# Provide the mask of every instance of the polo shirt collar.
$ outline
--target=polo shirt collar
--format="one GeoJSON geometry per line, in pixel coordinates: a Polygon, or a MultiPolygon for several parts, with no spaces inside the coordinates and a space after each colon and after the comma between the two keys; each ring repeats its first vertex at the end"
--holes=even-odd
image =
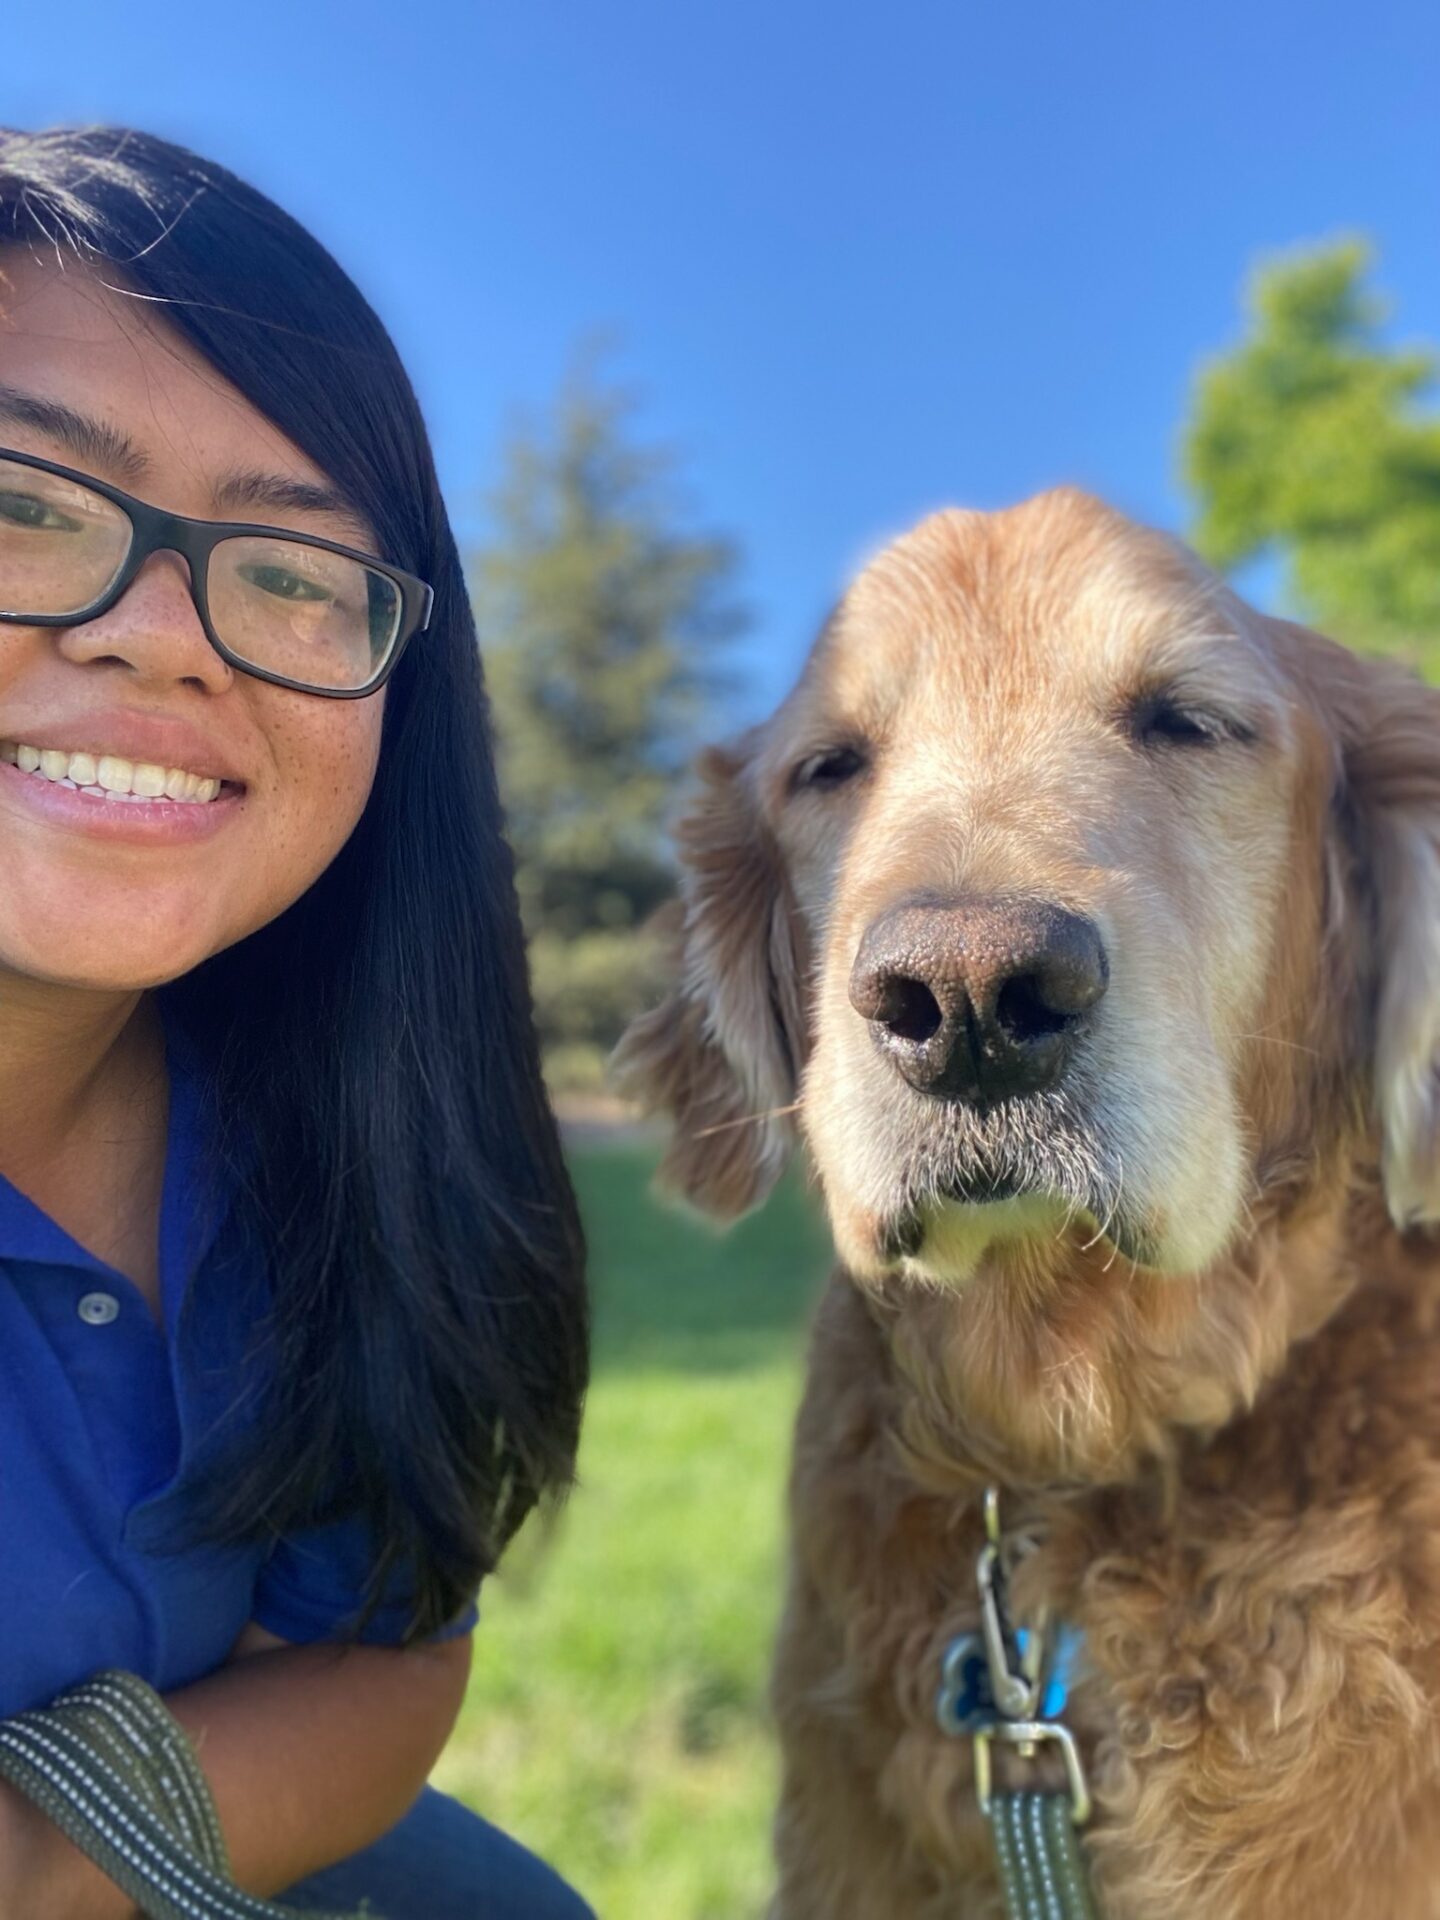
{"type": "MultiPolygon", "coordinates": [[[[205,1121],[205,1077],[203,1065],[159,991],[156,998],[164,1032],[169,1091],[166,1156],[159,1231],[161,1297],[167,1331],[173,1334],[193,1275],[214,1241],[226,1211],[226,1197],[209,1173],[205,1121]]],[[[0,1174],[0,1259],[63,1266],[130,1283],[71,1236],[23,1192],[0,1174]]]]}

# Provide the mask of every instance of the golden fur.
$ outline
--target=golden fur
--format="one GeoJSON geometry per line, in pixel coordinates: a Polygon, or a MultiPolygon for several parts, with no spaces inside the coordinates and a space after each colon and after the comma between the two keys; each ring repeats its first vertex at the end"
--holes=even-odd
{"type": "Polygon", "coordinates": [[[774,1920],[982,1920],[1000,1910],[966,1742],[942,1737],[933,1717],[942,1653],[973,1624],[979,1488],[998,1479],[1007,1523],[1038,1543],[1014,1578],[1019,1616],[1043,1601],[1084,1631],[1088,1665],[1071,1701],[1098,1808],[1085,1842],[1106,1920],[1414,1920],[1440,1915],[1440,1260],[1429,1230],[1440,1214],[1440,698],[1399,671],[1250,610],[1179,546],[1065,491],[998,515],[938,514],[877,557],[844,597],[788,701],[733,748],[708,754],[684,829],[674,994],[621,1043],[622,1077],[676,1119],[668,1178],[710,1210],[734,1214],[764,1197],[797,1133],[822,1187],[841,1262],[818,1315],[792,1476],[793,1561],[772,1689],[785,1760],[774,1920]],[[1111,969],[1098,1019],[1058,1093],[986,1113],[915,1094],[878,1053],[846,990],[860,935],[896,902],[979,894],[1055,901],[1101,928],[1111,969]],[[953,1195],[976,1154],[1025,1170],[1023,1197],[977,1206],[953,1195]],[[1205,716],[1209,741],[1142,738],[1132,717],[1159,694],[1205,716]],[[845,746],[860,770],[817,788],[807,768],[845,746]]]}

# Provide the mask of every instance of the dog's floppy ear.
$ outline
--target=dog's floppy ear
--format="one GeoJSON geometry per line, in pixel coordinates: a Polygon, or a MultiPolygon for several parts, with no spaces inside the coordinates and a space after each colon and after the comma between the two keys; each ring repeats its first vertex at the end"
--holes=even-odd
{"type": "Polygon", "coordinates": [[[676,1128],[660,1172],[663,1182],[715,1215],[734,1218],[766,1197],[784,1165],[793,1133],[786,1112],[795,1102],[807,1044],[804,1003],[806,958],[800,921],[779,854],[755,804],[747,736],[731,748],[711,748],[697,761],[698,792],[676,831],[682,867],[680,898],[663,912],[676,984],[660,1007],[631,1024],[612,1057],[612,1077],[648,1110],[670,1113],[676,1128]]]}
{"type": "Polygon", "coordinates": [[[1348,792],[1359,813],[1375,903],[1378,965],[1375,1046],[1375,1094],[1382,1141],[1382,1171],[1389,1212],[1399,1228],[1440,1222],[1440,693],[1388,662],[1364,662],[1358,711],[1351,719],[1346,764],[1348,792]]]}

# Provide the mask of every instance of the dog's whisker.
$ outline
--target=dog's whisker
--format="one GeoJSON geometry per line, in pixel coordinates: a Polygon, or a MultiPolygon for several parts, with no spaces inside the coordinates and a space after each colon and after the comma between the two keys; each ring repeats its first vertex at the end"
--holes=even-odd
{"type": "Polygon", "coordinates": [[[1258,1041],[1309,1055],[1317,1059],[1323,1057],[1319,1050],[1263,1032],[1238,1034],[1237,1038],[1243,1041],[1258,1041]]]}
{"type": "MultiPolygon", "coordinates": [[[[1113,1189],[1105,1214],[1092,1237],[1082,1245],[1081,1252],[1088,1252],[1109,1234],[1111,1227],[1119,1212],[1123,1199],[1123,1161],[1117,1152],[1116,1157],[1116,1171],[1113,1189]]],[[[1112,1242],[1112,1254],[1102,1271],[1108,1272],[1117,1248],[1112,1242]]]]}
{"type": "Polygon", "coordinates": [[[1087,1252],[1094,1248],[1106,1235],[1118,1207],[1118,1194],[1108,1202],[1104,1216],[1100,1219],[1095,1232],[1081,1247],[1081,1252],[1087,1252]]]}
{"type": "Polygon", "coordinates": [[[1081,1203],[1077,1195],[1068,1195],[1065,1211],[1054,1236],[1057,1244],[1062,1243],[1071,1227],[1080,1208],[1081,1203]]]}
{"type": "Polygon", "coordinates": [[[759,1124],[774,1118],[784,1117],[800,1110],[803,1103],[798,1100],[788,1105],[743,1116],[696,1130],[692,1138],[704,1138],[743,1126],[759,1124]]]}

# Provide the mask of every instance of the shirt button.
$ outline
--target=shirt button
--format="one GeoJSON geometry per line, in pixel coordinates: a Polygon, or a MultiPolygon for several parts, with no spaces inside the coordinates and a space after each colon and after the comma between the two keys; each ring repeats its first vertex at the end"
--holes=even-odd
{"type": "Polygon", "coordinates": [[[102,1326],[114,1322],[120,1310],[119,1301],[111,1294],[97,1291],[88,1293],[80,1299],[77,1310],[80,1318],[89,1325],[102,1326]]]}

